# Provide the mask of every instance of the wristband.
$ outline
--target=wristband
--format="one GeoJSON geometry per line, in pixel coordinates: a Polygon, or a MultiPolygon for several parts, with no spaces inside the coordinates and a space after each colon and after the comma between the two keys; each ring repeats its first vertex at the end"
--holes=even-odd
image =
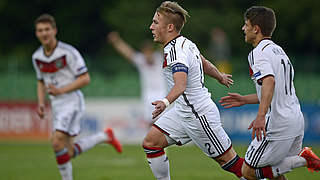
{"type": "Polygon", "coordinates": [[[161,100],[166,106],[167,108],[170,104],[170,103],[167,98],[165,98],[161,100]]]}

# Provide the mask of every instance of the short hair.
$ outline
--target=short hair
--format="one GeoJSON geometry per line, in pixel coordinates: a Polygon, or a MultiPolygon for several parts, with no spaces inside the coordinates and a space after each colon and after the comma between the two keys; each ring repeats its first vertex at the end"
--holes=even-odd
{"type": "Polygon", "coordinates": [[[180,32],[186,22],[186,18],[187,16],[190,17],[187,11],[182,8],[177,2],[168,1],[164,1],[157,9],[156,12],[158,12],[164,15],[168,18],[169,23],[172,23],[175,27],[178,32],[180,32]]]}
{"type": "Polygon", "coordinates": [[[47,23],[52,24],[50,25],[54,28],[56,28],[56,22],[53,16],[49,14],[43,14],[39,16],[34,22],[35,28],[37,24],[40,23],[47,23]]]}
{"type": "Polygon", "coordinates": [[[246,11],[244,15],[244,19],[246,20],[250,20],[250,23],[253,25],[257,25],[260,27],[262,35],[267,36],[272,36],[273,31],[275,30],[276,24],[276,19],[274,11],[272,9],[262,6],[253,6],[246,10],[246,11]]]}

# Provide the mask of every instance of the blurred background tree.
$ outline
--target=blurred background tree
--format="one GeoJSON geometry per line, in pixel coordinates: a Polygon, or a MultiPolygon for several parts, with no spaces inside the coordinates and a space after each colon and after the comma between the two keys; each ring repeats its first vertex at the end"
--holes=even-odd
{"type": "MultiPolygon", "coordinates": [[[[58,39],[71,44],[77,48],[85,58],[93,78],[93,82],[85,91],[88,96],[138,96],[139,88],[136,70],[130,65],[120,59],[121,58],[106,41],[106,36],[110,31],[117,30],[129,43],[138,48],[142,39],[152,38],[149,28],[155,9],[159,6],[162,1],[154,0],[110,0],[106,1],[92,0],[70,0],[66,1],[36,0],[23,1],[13,0],[0,0],[0,18],[1,22],[0,35],[0,81],[1,85],[0,92],[0,100],[17,100],[24,99],[35,100],[35,82],[34,73],[31,62],[31,56],[34,50],[40,45],[35,37],[33,21],[42,13],[50,13],[56,18],[58,29],[58,39]],[[23,93],[19,93],[21,88],[26,89],[23,93]],[[24,78],[21,82],[22,72],[24,78]],[[130,85],[130,89],[126,88],[130,85]]],[[[247,64],[247,55],[252,47],[244,42],[244,36],[241,28],[243,24],[243,12],[252,5],[264,5],[274,9],[277,16],[277,28],[273,35],[273,40],[284,48],[295,65],[296,73],[296,81],[307,79],[316,84],[305,84],[297,82],[301,87],[297,87],[303,100],[317,102],[320,98],[319,92],[320,88],[316,80],[319,76],[319,58],[320,36],[318,32],[320,25],[320,11],[316,8],[320,7],[320,1],[307,0],[293,2],[289,0],[276,1],[272,0],[245,1],[241,0],[191,0],[183,1],[178,1],[189,13],[190,17],[182,33],[197,44],[201,52],[207,56],[210,39],[210,32],[213,27],[221,27],[227,34],[232,52],[231,62],[236,79],[248,81],[247,64]]],[[[209,79],[209,88],[215,88],[209,79]]],[[[217,98],[221,95],[218,91],[217,98]]]]}

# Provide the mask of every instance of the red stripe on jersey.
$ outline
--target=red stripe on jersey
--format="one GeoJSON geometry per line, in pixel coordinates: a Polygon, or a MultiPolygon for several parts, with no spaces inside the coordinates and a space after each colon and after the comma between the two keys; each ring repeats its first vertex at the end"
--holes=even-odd
{"type": "Polygon", "coordinates": [[[49,73],[53,73],[58,71],[60,69],[64,68],[66,65],[66,57],[65,55],[63,56],[58,58],[49,63],[41,61],[42,60],[36,59],[36,63],[41,72],[49,73]]]}
{"type": "Polygon", "coordinates": [[[253,74],[253,71],[249,65],[249,74],[251,78],[253,74]]]}
{"type": "Polygon", "coordinates": [[[167,67],[167,55],[169,54],[165,53],[164,56],[163,68],[167,67]]]}

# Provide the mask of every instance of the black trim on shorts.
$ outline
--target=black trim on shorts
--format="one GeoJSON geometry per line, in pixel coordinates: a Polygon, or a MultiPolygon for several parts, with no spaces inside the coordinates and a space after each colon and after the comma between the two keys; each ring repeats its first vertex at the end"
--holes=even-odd
{"type": "Polygon", "coordinates": [[[247,164],[251,167],[257,168],[257,166],[261,158],[266,147],[268,143],[268,142],[264,137],[264,139],[261,144],[260,144],[258,148],[255,152],[251,161],[250,159],[252,155],[251,153],[249,160],[252,162],[248,163],[247,164]]]}
{"type": "Polygon", "coordinates": [[[153,126],[159,130],[159,131],[168,136],[170,136],[170,134],[155,124],[152,124],[152,126],[153,126]]]}
{"type": "Polygon", "coordinates": [[[204,115],[199,118],[200,119],[200,123],[205,132],[209,138],[211,142],[215,148],[218,152],[219,154],[223,154],[225,151],[222,145],[212,129],[211,128],[205,116],[206,115],[204,115]]]}
{"type": "Polygon", "coordinates": [[[58,131],[63,133],[71,137],[74,137],[78,135],[78,134],[71,135],[71,134],[63,130],[57,129],[54,130],[57,131],[58,131]]]}
{"type": "Polygon", "coordinates": [[[191,104],[190,103],[185,93],[182,93],[183,97],[186,103],[191,109],[193,113],[200,121],[200,123],[204,131],[207,135],[213,145],[218,152],[219,154],[223,154],[225,151],[222,145],[219,140],[214,133],[214,131],[210,128],[209,123],[208,123],[206,118],[205,115],[204,115],[200,117],[198,113],[195,110],[193,105],[191,104]]]}

